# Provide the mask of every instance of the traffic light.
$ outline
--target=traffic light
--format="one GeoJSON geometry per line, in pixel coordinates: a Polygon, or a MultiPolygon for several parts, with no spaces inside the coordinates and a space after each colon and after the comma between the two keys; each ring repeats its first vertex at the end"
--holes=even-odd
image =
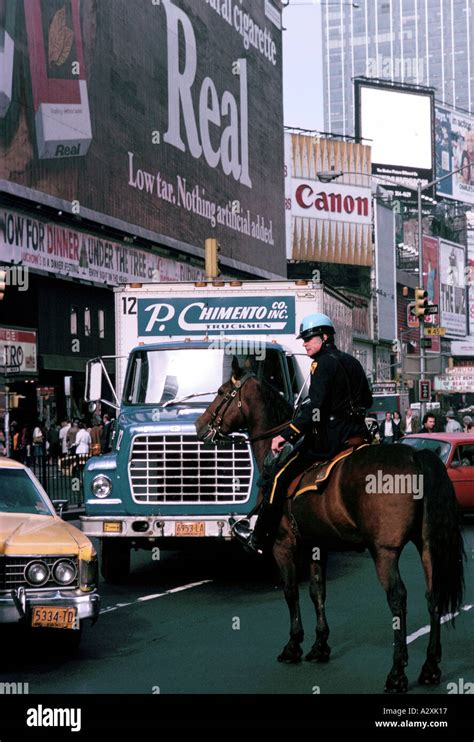
{"type": "Polygon", "coordinates": [[[205,269],[206,277],[211,279],[220,276],[219,259],[220,246],[216,238],[209,238],[205,240],[205,269]]]}
{"type": "Polygon", "coordinates": [[[429,304],[428,299],[428,292],[422,288],[418,287],[415,290],[415,316],[424,316],[427,308],[429,304]]]}
{"type": "Polygon", "coordinates": [[[3,300],[6,286],[6,277],[7,275],[5,270],[1,269],[0,270],[0,301],[3,300]]]}

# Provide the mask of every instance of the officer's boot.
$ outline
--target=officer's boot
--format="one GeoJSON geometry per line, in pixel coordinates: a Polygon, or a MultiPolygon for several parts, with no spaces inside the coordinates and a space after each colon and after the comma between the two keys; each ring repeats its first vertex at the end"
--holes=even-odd
{"type": "Polygon", "coordinates": [[[283,511],[281,497],[278,497],[278,492],[275,493],[273,501],[269,502],[268,497],[265,497],[262,503],[255,526],[253,530],[243,522],[237,522],[233,528],[234,534],[238,541],[249,551],[253,553],[261,554],[272,546],[275,539],[278,527],[282,517],[283,511]]]}

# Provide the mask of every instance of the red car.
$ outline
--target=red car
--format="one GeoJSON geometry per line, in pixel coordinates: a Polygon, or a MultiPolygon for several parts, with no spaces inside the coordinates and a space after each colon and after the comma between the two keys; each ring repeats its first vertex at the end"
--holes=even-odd
{"type": "Polygon", "coordinates": [[[474,434],[460,433],[450,433],[414,434],[403,437],[399,442],[419,449],[428,448],[437,453],[446,466],[450,478],[453,484],[458,502],[463,513],[469,512],[474,513],[474,434]]]}

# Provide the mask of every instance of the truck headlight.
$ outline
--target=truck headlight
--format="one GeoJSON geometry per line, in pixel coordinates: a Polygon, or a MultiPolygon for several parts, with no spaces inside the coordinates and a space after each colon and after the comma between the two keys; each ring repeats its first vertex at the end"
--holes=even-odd
{"type": "Polygon", "coordinates": [[[109,477],[102,475],[95,476],[91,483],[91,489],[94,495],[99,498],[104,498],[108,496],[112,490],[112,483],[109,477]]]}
{"type": "Polygon", "coordinates": [[[98,582],[98,558],[95,554],[90,561],[81,560],[80,565],[80,586],[81,590],[88,591],[94,590],[97,586],[98,582]]]}

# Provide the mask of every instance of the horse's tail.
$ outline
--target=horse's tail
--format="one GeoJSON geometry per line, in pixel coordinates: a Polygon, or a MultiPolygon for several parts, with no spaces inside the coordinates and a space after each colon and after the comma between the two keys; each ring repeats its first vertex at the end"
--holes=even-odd
{"type": "Polygon", "coordinates": [[[416,452],[416,457],[421,467],[423,478],[424,510],[423,518],[427,526],[427,535],[432,564],[433,582],[433,597],[441,615],[451,613],[453,623],[454,613],[461,607],[464,590],[464,565],[465,555],[458,508],[453,486],[443,463],[435,453],[427,449],[416,452]]]}

